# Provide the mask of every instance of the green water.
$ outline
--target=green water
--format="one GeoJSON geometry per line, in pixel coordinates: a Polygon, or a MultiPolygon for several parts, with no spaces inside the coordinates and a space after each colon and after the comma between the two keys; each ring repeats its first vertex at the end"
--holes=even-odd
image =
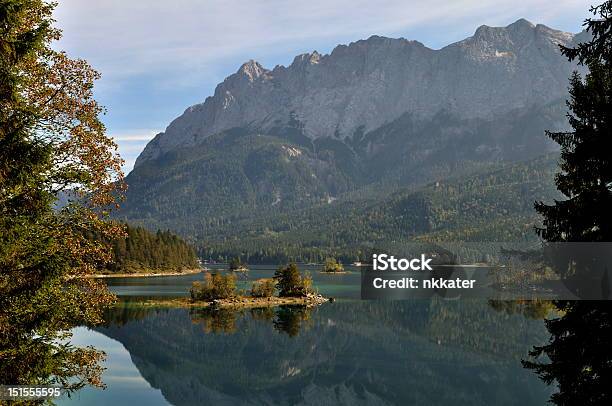
{"type": "MultiPolygon", "coordinates": [[[[287,308],[217,312],[182,309],[147,309],[126,303],[109,313],[107,326],[89,330],[81,328],[74,331],[77,344],[93,345],[107,352],[106,390],[86,389],[61,404],[111,405],[162,404],[187,405],[287,404],[338,405],[544,405],[552,389],[543,385],[533,373],[522,368],[519,360],[525,358],[531,346],[545,342],[546,336],[542,321],[497,311],[483,300],[359,301],[359,274],[323,275],[312,269],[313,280],[320,292],[339,299],[314,309],[287,308]]],[[[201,279],[201,274],[178,277],[116,279],[108,281],[111,289],[125,299],[136,296],[176,296],[185,294],[193,280],[201,279]]],[[[248,286],[248,280],[271,276],[274,268],[258,267],[251,270],[243,285],[248,286]]]]}
{"type": "MultiPolygon", "coordinates": [[[[113,292],[122,297],[131,297],[188,296],[189,289],[193,281],[202,280],[202,273],[183,276],[153,277],[143,278],[112,278],[107,281],[113,292]]],[[[335,297],[359,299],[360,295],[360,277],[359,268],[347,267],[348,273],[333,275],[324,274],[320,272],[320,266],[313,266],[301,265],[300,269],[311,276],[315,287],[322,294],[335,297]]],[[[243,273],[236,273],[238,288],[249,289],[253,281],[262,278],[271,278],[277,268],[272,266],[256,266],[249,266],[249,272],[243,273]]]]}

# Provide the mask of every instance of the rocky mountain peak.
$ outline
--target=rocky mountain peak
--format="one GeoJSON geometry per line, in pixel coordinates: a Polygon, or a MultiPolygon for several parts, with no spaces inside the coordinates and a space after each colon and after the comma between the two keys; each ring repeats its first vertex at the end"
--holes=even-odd
{"type": "Polygon", "coordinates": [[[490,42],[492,43],[505,42],[524,44],[539,32],[546,32],[545,28],[552,32],[554,31],[543,25],[535,25],[529,21],[523,18],[505,27],[496,27],[485,25],[478,27],[473,36],[467,40],[490,42]]]}
{"type": "Polygon", "coordinates": [[[284,127],[299,128],[303,135],[312,139],[331,137],[342,140],[349,139],[355,134],[372,131],[406,114],[425,120],[442,111],[463,119],[483,119],[508,111],[543,105],[567,97],[567,79],[575,67],[560,54],[559,45],[572,46],[575,36],[521,19],[505,27],[480,26],[473,36],[435,51],[418,42],[373,35],[367,39],[337,46],[329,55],[322,55],[315,51],[297,56],[288,67],[278,66],[270,72],[253,59],[245,63],[216,88],[214,95],[201,104],[188,109],[148,145],[138,159],[137,165],[178,147],[185,147],[199,143],[207,137],[232,128],[242,127],[263,133],[283,131],[284,127]]]}
{"type": "Polygon", "coordinates": [[[237,74],[243,76],[247,77],[251,81],[252,81],[264,75],[268,71],[264,67],[257,62],[251,59],[243,64],[241,66],[237,72],[237,74]]]}
{"type": "Polygon", "coordinates": [[[518,32],[528,30],[533,30],[536,26],[531,22],[524,18],[519,19],[513,23],[510,24],[505,28],[509,30],[518,32]]]}
{"type": "Polygon", "coordinates": [[[319,63],[322,56],[316,50],[311,53],[307,53],[301,54],[296,56],[290,66],[290,67],[294,66],[294,67],[306,65],[311,65],[319,63]]]}

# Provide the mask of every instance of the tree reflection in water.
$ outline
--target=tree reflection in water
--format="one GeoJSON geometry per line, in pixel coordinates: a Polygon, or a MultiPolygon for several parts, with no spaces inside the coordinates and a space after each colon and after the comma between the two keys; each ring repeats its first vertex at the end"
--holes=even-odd
{"type": "Polygon", "coordinates": [[[386,404],[467,405],[543,405],[551,393],[539,379],[521,366],[520,361],[534,344],[543,342],[546,337],[541,321],[527,318],[520,314],[495,311],[484,302],[475,300],[452,301],[433,299],[408,301],[341,301],[312,308],[269,308],[236,310],[231,316],[225,311],[149,308],[145,318],[141,312],[125,311],[117,319],[128,322],[96,329],[101,333],[120,342],[129,352],[133,363],[152,386],[160,389],[169,402],[178,405],[209,404],[341,404],[352,405],[386,404]]]}
{"type": "Polygon", "coordinates": [[[522,361],[524,368],[532,370],[548,385],[556,385],[557,390],[549,399],[555,405],[612,405],[612,390],[609,385],[612,380],[612,301],[581,301],[515,300],[513,301],[489,301],[489,305],[495,310],[509,314],[521,314],[526,317],[536,319],[543,319],[546,327],[551,336],[547,344],[533,347],[529,354],[531,359],[522,361]]]}
{"type": "Polygon", "coordinates": [[[312,325],[311,320],[311,314],[314,309],[304,306],[281,306],[274,308],[270,307],[260,308],[254,308],[246,310],[242,309],[213,309],[209,308],[194,310],[190,312],[192,322],[203,326],[203,331],[207,333],[220,334],[235,334],[238,330],[238,323],[245,318],[249,317],[254,320],[260,321],[271,322],[275,330],[282,333],[286,333],[289,337],[294,337],[298,335],[302,328],[306,328],[312,325]]]}
{"type": "Polygon", "coordinates": [[[545,324],[551,336],[548,344],[535,347],[529,354],[536,359],[523,361],[524,367],[535,371],[542,380],[548,384],[556,384],[559,390],[551,396],[551,402],[557,405],[612,405],[612,390],[610,386],[612,379],[612,301],[559,301],[554,303],[559,311],[563,312],[563,316],[545,320],[545,324]],[[546,361],[539,361],[543,357],[546,361]]]}

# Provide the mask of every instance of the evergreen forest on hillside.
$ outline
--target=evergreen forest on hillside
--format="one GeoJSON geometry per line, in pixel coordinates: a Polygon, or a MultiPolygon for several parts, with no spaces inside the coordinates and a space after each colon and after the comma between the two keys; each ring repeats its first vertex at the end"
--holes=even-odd
{"type": "Polygon", "coordinates": [[[106,269],[112,273],[125,273],[148,272],[154,271],[159,272],[173,272],[199,268],[198,258],[193,247],[182,239],[169,231],[158,231],[153,233],[140,226],[125,225],[126,234],[125,238],[119,238],[107,243],[111,245],[112,259],[106,269]]]}

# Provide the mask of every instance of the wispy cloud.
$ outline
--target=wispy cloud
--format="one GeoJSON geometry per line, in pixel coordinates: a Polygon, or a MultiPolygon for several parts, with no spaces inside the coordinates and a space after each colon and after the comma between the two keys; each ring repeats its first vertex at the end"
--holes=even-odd
{"type": "Polygon", "coordinates": [[[272,0],[247,2],[243,0],[179,0],[172,2],[144,0],[100,0],[93,2],[78,0],[63,0],[56,13],[59,22],[66,32],[64,45],[82,55],[96,55],[101,70],[107,75],[118,78],[155,72],[169,73],[168,79],[184,79],[183,75],[171,75],[177,72],[196,78],[200,69],[208,70],[215,63],[239,54],[252,57],[274,54],[280,50],[289,52],[313,50],[308,46],[331,40],[337,42],[348,38],[359,39],[374,34],[388,35],[409,34],[416,39],[436,47],[445,35],[450,41],[454,35],[470,32],[479,24],[504,25],[519,17],[527,17],[537,22],[552,23],[561,17],[583,15],[587,7],[583,1],[551,0],[434,0],[426,1],[386,0],[375,2],[368,0],[316,0],[304,1],[272,0]],[[435,34],[433,42],[426,38],[434,31],[442,31],[435,34]],[[424,30],[423,38],[416,33],[424,30]]]}
{"type": "Polygon", "coordinates": [[[160,131],[156,130],[128,130],[130,131],[108,134],[117,142],[133,142],[148,141],[152,139],[160,131]]]}
{"type": "Polygon", "coordinates": [[[147,142],[141,141],[140,142],[127,145],[123,144],[123,145],[119,144],[120,152],[121,150],[122,155],[124,158],[131,155],[136,156],[143,150],[146,143],[147,142]]]}
{"type": "Polygon", "coordinates": [[[137,157],[151,139],[160,131],[157,130],[138,129],[134,130],[127,130],[108,133],[109,135],[117,143],[121,155],[125,162],[124,161],[123,169],[125,173],[129,173],[133,168],[135,161],[137,157]]]}

